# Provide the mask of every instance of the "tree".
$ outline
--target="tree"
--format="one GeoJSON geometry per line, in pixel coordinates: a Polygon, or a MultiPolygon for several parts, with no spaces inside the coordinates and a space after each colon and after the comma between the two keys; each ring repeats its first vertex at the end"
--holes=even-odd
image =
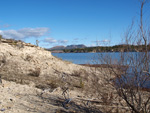
{"type": "Polygon", "coordinates": [[[102,75],[103,74],[106,81],[113,86],[116,90],[118,95],[124,100],[126,104],[132,112],[139,113],[150,113],[150,62],[150,54],[148,50],[148,45],[150,37],[150,33],[149,28],[148,28],[144,26],[143,17],[143,9],[146,3],[148,3],[148,0],[140,0],[140,24],[139,28],[135,29],[135,25],[134,21],[129,27],[125,33],[124,37],[124,44],[126,45],[123,49],[127,51],[125,52],[120,52],[119,56],[114,61],[114,59],[111,55],[107,54],[108,55],[101,54],[99,59],[102,64],[106,64],[108,70],[107,71],[102,71],[102,75]],[[132,49],[140,51],[144,47],[145,48],[143,52],[137,52],[131,53],[130,50],[132,49]],[[130,46],[132,45],[137,45],[135,46],[130,46]]]}
{"type": "Polygon", "coordinates": [[[36,40],[36,46],[39,46],[39,42],[40,41],[36,40]]]}

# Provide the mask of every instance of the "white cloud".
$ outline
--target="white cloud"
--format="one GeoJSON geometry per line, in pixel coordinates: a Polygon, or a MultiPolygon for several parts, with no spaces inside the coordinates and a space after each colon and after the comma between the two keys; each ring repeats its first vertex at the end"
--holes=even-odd
{"type": "Polygon", "coordinates": [[[110,40],[106,39],[102,40],[100,40],[92,41],[92,44],[94,41],[95,45],[100,46],[104,45],[104,46],[110,43],[110,40]]]}
{"type": "Polygon", "coordinates": [[[43,27],[39,28],[25,28],[17,30],[8,30],[0,31],[0,33],[4,38],[11,39],[21,39],[33,37],[37,38],[43,36],[47,33],[49,32],[49,28],[43,27]]]}
{"type": "Polygon", "coordinates": [[[75,38],[72,40],[79,40],[79,38],[75,38]]]}
{"type": "Polygon", "coordinates": [[[21,39],[24,38],[24,35],[20,33],[15,30],[8,30],[6,31],[1,31],[0,34],[5,38],[11,39],[12,37],[13,39],[17,38],[21,39]]]}
{"type": "Polygon", "coordinates": [[[12,25],[6,24],[2,25],[0,25],[0,28],[7,28],[11,26],[12,25]]]}
{"type": "Polygon", "coordinates": [[[69,41],[67,40],[57,40],[53,38],[46,38],[42,41],[44,42],[52,44],[52,43],[65,44],[69,41]]]}
{"type": "Polygon", "coordinates": [[[47,43],[57,43],[58,41],[52,38],[45,38],[43,41],[47,43]]]}
{"type": "Polygon", "coordinates": [[[90,44],[92,45],[88,45],[88,47],[95,47],[97,45],[94,43],[90,44]]]}
{"type": "Polygon", "coordinates": [[[104,40],[101,41],[103,42],[110,42],[110,40],[106,39],[104,40]]]}
{"type": "Polygon", "coordinates": [[[29,37],[38,37],[43,36],[46,32],[47,34],[49,30],[50,29],[46,28],[42,27],[44,28],[26,28],[18,30],[19,33],[24,34],[24,36],[29,37]]]}
{"type": "Polygon", "coordinates": [[[59,40],[58,42],[62,44],[65,44],[69,41],[67,40],[59,40]]]}

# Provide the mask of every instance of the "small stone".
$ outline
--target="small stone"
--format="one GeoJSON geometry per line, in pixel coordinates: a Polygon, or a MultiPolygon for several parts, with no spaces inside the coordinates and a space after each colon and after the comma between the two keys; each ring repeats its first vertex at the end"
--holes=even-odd
{"type": "Polygon", "coordinates": [[[3,108],[1,109],[0,110],[1,111],[5,111],[5,109],[3,108]]]}

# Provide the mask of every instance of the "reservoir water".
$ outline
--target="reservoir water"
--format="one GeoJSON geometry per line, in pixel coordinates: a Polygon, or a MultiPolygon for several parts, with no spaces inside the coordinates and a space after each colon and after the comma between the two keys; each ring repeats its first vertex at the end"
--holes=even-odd
{"type": "Polygon", "coordinates": [[[62,59],[63,60],[69,61],[76,64],[86,64],[91,63],[92,60],[95,55],[96,57],[96,53],[52,53],[52,55],[62,59]]]}
{"type": "MultiPolygon", "coordinates": [[[[62,59],[63,60],[69,61],[76,64],[93,64],[97,62],[98,63],[100,59],[99,60],[100,56],[99,58],[100,53],[52,53],[52,55],[62,59]]],[[[108,53],[102,53],[106,55],[109,54],[115,59],[116,58],[117,58],[120,53],[118,52],[112,52],[108,53]]]]}

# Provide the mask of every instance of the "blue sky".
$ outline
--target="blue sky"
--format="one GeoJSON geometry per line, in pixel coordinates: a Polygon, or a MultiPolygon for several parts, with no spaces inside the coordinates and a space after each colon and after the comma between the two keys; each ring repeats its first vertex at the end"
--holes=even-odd
{"type": "MultiPolygon", "coordinates": [[[[11,38],[26,41],[24,42],[35,44],[37,38],[40,41],[39,46],[47,48],[60,45],[83,44],[87,46],[95,46],[97,40],[99,45],[113,45],[120,44],[123,37],[123,34],[127,28],[131,23],[134,18],[136,23],[139,19],[139,13],[140,5],[138,0],[0,0],[0,34],[2,34],[4,38],[11,38]]],[[[150,23],[150,4],[147,4],[144,10],[144,16],[147,22],[150,23]]]]}

